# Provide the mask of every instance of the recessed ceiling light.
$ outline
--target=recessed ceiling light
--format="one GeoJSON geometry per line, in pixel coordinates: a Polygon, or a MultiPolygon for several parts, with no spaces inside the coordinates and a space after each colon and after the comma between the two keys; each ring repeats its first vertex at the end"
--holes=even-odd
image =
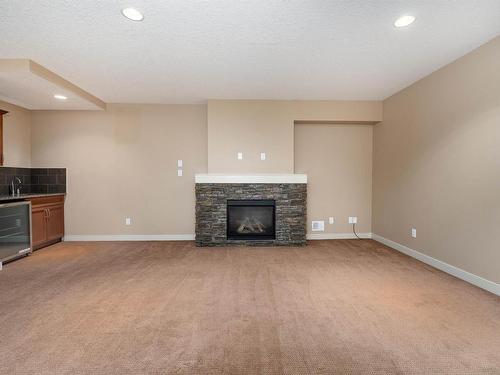
{"type": "Polygon", "coordinates": [[[416,17],[411,15],[400,16],[394,23],[394,26],[397,27],[405,27],[413,23],[416,19],[416,17]]]}
{"type": "Polygon", "coordinates": [[[124,16],[129,19],[135,21],[141,21],[145,18],[144,17],[141,12],[140,13],[137,9],[129,7],[130,8],[125,8],[121,11],[124,16]]]}
{"type": "Polygon", "coordinates": [[[66,96],[57,94],[53,96],[55,97],[54,98],[58,99],[59,100],[66,100],[67,98],[66,96]]]}

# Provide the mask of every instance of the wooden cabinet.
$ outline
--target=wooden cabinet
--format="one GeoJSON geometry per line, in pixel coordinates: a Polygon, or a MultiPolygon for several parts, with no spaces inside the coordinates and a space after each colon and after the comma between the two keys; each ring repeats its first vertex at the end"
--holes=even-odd
{"type": "Polygon", "coordinates": [[[32,206],[32,235],[33,249],[38,249],[60,241],[64,235],[64,198],[63,194],[58,196],[30,198],[32,206]]]}
{"type": "Polygon", "coordinates": [[[9,112],[0,109],[0,166],[3,166],[4,157],[3,152],[3,115],[7,114],[9,112]]]}
{"type": "Polygon", "coordinates": [[[51,240],[60,239],[64,236],[64,208],[63,203],[59,205],[55,205],[47,208],[47,216],[48,214],[47,223],[47,240],[51,240]]]}
{"type": "Polygon", "coordinates": [[[32,242],[33,248],[37,248],[41,245],[47,241],[47,227],[46,223],[47,219],[46,210],[45,208],[36,207],[32,206],[32,242]]]}

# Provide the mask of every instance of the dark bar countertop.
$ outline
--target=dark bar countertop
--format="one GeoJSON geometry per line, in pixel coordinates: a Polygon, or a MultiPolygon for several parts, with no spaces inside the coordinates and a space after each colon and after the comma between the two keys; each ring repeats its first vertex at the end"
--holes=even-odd
{"type": "Polygon", "coordinates": [[[20,201],[32,198],[48,197],[53,196],[57,196],[66,195],[66,193],[28,193],[24,194],[20,194],[19,196],[5,195],[0,195],[0,202],[4,202],[3,203],[11,201],[20,201]]]}

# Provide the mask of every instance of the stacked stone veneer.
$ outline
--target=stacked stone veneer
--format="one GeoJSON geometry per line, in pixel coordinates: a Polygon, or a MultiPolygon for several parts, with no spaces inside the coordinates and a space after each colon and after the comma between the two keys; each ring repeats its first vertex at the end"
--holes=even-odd
{"type": "Polygon", "coordinates": [[[240,245],[261,246],[306,245],[306,220],[307,198],[307,184],[294,184],[290,183],[276,184],[251,184],[245,183],[241,184],[225,183],[197,183],[195,187],[196,199],[196,246],[229,246],[240,245]],[[227,240],[227,200],[234,200],[265,199],[274,199],[276,204],[276,240],[227,240]]]}

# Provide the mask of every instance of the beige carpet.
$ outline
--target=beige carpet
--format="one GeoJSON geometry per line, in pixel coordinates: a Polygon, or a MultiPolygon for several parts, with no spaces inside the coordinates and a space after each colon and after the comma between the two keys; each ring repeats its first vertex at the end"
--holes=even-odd
{"type": "Polygon", "coordinates": [[[337,240],[312,242],[305,248],[195,248],[192,242],[112,243],[68,243],[41,250],[29,257],[6,265],[0,275],[0,373],[5,374],[500,374],[500,298],[400,254],[374,241],[337,240]]]}

